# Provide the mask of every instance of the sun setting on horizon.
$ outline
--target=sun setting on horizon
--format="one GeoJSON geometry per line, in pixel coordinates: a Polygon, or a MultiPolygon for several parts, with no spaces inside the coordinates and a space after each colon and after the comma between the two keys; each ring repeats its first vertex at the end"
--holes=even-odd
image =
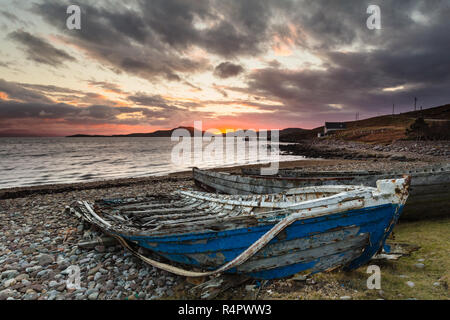
{"type": "MultiPolygon", "coordinates": [[[[124,134],[165,130],[182,126],[193,126],[194,121],[203,121],[205,129],[218,128],[222,132],[239,129],[316,128],[331,119],[342,121],[353,120],[356,114],[364,118],[389,112],[393,102],[399,111],[408,109],[416,92],[427,90],[433,94],[423,95],[426,105],[436,105],[443,101],[447,93],[445,81],[427,81],[427,71],[421,70],[419,64],[408,58],[410,50],[422,39],[430,39],[442,22],[439,11],[428,10],[413,1],[405,8],[413,12],[401,26],[394,24],[395,18],[386,18],[382,30],[375,32],[362,23],[367,7],[364,1],[356,4],[330,4],[325,16],[316,5],[301,0],[277,1],[230,1],[225,4],[216,0],[199,1],[196,5],[190,2],[171,0],[169,6],[157,1],[151,6],[132,0],[127,6],[119,2],[99,1],[95,2],[81,1],[80,29],[70,29],[66,26],[68,1],[40,0],[35,2],[5,3],[0,12],[0,22],[3,26],[0,68],[0,135],[11,135],[13,131],[34,136],[42,135],[61,136],[75,134],[124,134]],[[422,31],[415,33],[409,32],[407,20],[422,31]],[[393,47],[401,38],[403,50],[397,51],[393,47]],[[405,73],[411,65],[416,67],[405,73]]],[[[442,41],[429,41],[428,52],[439,52],[442,41]]],[[[403,13],[396,8],[388,14],[395,16],[403,13]]],[[[422,60],[422,52],[410,59],[422,60]]],[[[435,54],[436,66],[442,58],[435,54]]]]}

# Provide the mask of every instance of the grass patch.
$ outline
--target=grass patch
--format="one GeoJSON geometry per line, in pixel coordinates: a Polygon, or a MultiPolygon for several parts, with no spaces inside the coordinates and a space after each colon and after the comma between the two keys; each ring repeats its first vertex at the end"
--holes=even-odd
{"type": "Polygon", "coordinates": [[[389,263],[384,272],[382,266],[382,289],[388,299],[405,298],[430,299],[450,299],[448,288],[450,277],[450,218],[438,220],[422,221],[398,224],[395,229],[395,241],[405,243],[419,245],[420,249],[409,256],[400,258],[399,260],[389,263]],[[406,281],[413,281],[415,285],[412,289],[406,285],[406,281]],[[422,269],[415,266],[418,263],[422,263],[426,266],[422,269]],[[440,286],[433,286],[437,281],[440,286]],[[424,258],[424,261],[417,261],[424,258]]]}
{"type": "Polygon", "coordinates": [[[420,246],[419,250],[413,252],[408,256],[404,256],[397,260],[390,260],[374,261],[370,264],[377,264],[381,270],[381,290],[368,290],[366,284],[367,279],[370,275],[366,273],[367,265],[350,272],[345,272],[341,270],[313,275],[308,282],[291,280],[282,280],[272,281],[263,291],[259,298],[268,299],[338,299],[343,296],[349,296],[353,299],[404,299],[413,298],[426,300],[449,299],[450,295],[448,287],[450,283],[450,218],[444,219],[401,223],[396,226],[394,231],[395,239],[390,241],[420,246]],[[414,282],[414,287],[410,287],[405,283],[409,281],[414,282]],[[418,262],[424,264],[424,268],[417,267],[418,262]],[[436,287],[434,283],[440,283],[436,287]]]}

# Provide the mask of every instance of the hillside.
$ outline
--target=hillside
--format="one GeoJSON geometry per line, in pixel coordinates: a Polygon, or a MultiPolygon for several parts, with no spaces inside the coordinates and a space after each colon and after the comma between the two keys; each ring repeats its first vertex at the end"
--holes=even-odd
{"type": "MultiPolygon", "coordinates": [[[[406,130],[418,117],[423,117],[428,125],[433,128],[450,124],[450,104],[442,106],[427,109],[392,115],[387,115],[370,118],[362,120],[345,122],[347,126],[347,129],[336,133],[329,138],[336,138],[351,141],[357,141],[371,143],[390,143],[397,140],[406,138],[406,130]]],[[[310,131],[316,134],[323,131],[323,126],[310,131]]]]}

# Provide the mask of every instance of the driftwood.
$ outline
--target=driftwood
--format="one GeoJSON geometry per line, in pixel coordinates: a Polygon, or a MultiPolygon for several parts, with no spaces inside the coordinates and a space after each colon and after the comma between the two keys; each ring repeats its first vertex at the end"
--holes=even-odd
{"type": "Polygon", "coordinates": [[[95,240],[91,241],[87,241],[81,242],[77,244],[78,248],[85,249],[92,249],[96,247],[97,246],[105,246],[103,247],[113,246],[117,244],[117,242],[114,238],[108,237],[100,237],[95,240]]]}
{"type": "Polygon", "coordinates": [[[240,275],[232,275],[224,274],[220,276],[215,277],[205,282],[190,289],[188,292],[196,298],[205,299],[214,299],[220,294],[231,288],[238,286],[244,283],[251,278],[246,276],[240,275]]]}
{"type": "Polygon", "coordinates": [[[388,253],[384,251],[372,257],[372,260],[397,260],[402,257],[404,256],[408,256],[413,252],[419,250],[420,248],[419,246],[410,244],[402,243],[386,243],[390,246],[390,250],[388,253]]]}

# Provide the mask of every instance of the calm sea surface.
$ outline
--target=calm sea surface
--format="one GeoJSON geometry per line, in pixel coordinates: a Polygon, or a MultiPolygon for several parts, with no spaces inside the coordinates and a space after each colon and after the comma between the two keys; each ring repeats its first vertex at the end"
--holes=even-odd
{"type": "MultiPolygon", "coordinates": [[[[170,138],[140,138],[118,137],[116,138],[0,138],[0,188],[60,183],[84,182],[109,179],[161,175],[186,170],[193,166],[194,162],[173,163],[171,154],[173,148],[178,142],[172,142],[170,138]]],[[[246,155],[227,157],[224,153],[223,160],[219,158],[207,159],[194,164],[201,168],[209,168],[219,166],[229,166],[242,164],[267,163],[274,157],[269,155],[265,157],[258,156],[256,151],[251,149],[247,144],[246,155]]],[[[281,155],[280,161],[303,159],[303,157],[281,155]]],[[[189,158],[193,159],[196,155],[192,153],[189,158]]]]}

